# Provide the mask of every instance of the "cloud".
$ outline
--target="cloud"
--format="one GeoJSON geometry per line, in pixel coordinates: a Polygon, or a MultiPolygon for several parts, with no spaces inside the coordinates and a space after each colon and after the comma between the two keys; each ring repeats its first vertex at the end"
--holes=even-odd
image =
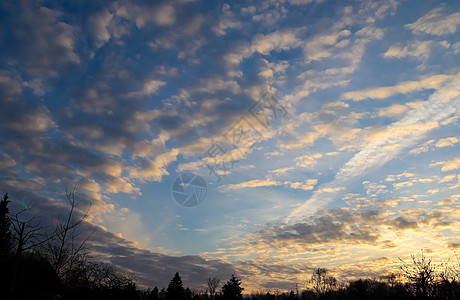
{"type": "Polygon", "coordinates": [[[121,192],[126,193],[134,193],[134,192],[138,194],[140,193],[140,189],[136,187],[132,187],[134,186],[125,180],[125,179],[117,177],[113,177],[111,178],[107,178],[104,183],[107,192],[112,193],[117,193],[121,192]]]}
{"type": "Polygon", "coordinates": [[[271,179],[263,179],[265,180],[255,179],[257,180],[253,180],[236,184],[230,184],[226,186],[226,188],[231,190],[245,188],[261,187],[274,186],[281,185],[282,183],[275,181],[271,179]]]}
{"type": "Polygon", "coordinates": [[[2,19],[2,26],[6,26],[12,29],[8,33],[8,47],[4,49],[3,55],[20,70],[27,73],[31,78],[28,84],[34,91],[38,95],[42,95],[47,91],[48,87],[45,83],[50,77],[56,77],[61,71],[65,71],[65,68],[77,66],[82,61],[76,50],[77,42],[75,37],[77,34],[77,28],[65,22],[61,11],[49,8],[45,6],[39,6],[38,2],[23,0],[21,3],[21,10],[2,19]],[[13,38],[15,37],[28,37],[26,38],[13,38]]]}
{"type": "Polygon", "coordinates": [[[403,177],[407,178],[411,178],[415,176],[413,175],[415,174],[407,172],[403,172],[403,173],[396,175],[388,175],[385,181],[390,182],[395,181],[397,178],[398,180],[401,179],[403,177]]]}
{"type": "Polygon", "coordinates": [[[430,49],[432,42],[430,41],[416,41],[409,43],[403,47],[399,45],[393,45],[382,55],[386,58],[396,58],[401,59],[410,56],[426,60],[430,55],[430,49]]]}
{"type": "Polygon", "coordinates": [[[44,106],[40,106],[23,113],[17,118],[16,118],[9,123],[10,128],[18,131],[27,132],[42,132],[46,131],[55,125],[55,124],[51,117],[49,110],[44,106]]]}
{"type": "Polygon", "coordinates": [[[240,87],[237,81],[231,80],[225,80],[221,78],[217,77],[218,78],[201,79],[199,84],[195,87],[190,88],[181,90],[180,96],[186,99],[190,97],[193,93],[202,93],[213,94],[217,91],[228,90],[235,94],[240,93],[240,87]]]}
{"type": "Polygon", "coordinates": [[[457,137],[448,137],[450,138],[445,138],[438,140],[437,144],[436,142],[436,147],[440,148],[445,147],[452,146],[460,141],[457,137]]]}
{"type": "MultiPolygon", "coordinates": [[[[411,146],[416,143],[426,135],[431,130],[438,127],[438,123],[455,114],[460,108],[460,81],[459,74],[433,94],[429,98],[424,104],[422,109],[414,109],[406,113],[404,117],[390,125],[381,131],[373,133],[367,138],[368,142],[362,149],[343,165],[341,169],[336,173],[335,179],[331,182],[319,187],[307,201],[297,208],[293,210],[285,220],[286,223],[291,224],[313,214],[317,210],[321,208],[333,199],[333,192],[327,195],[321,190],[324,188],[333,189],[344,186],[346,182],[364,174],[370,170],[381,166],[401,153],[402,149],[411,146]],[[399,147],[388,147],[396,145],[399,147]]],[[[460,162],[454,161],[446,162],[443,169],[450,170],[460,167],[460,162]]]]}
{"type": "Polygon", "coordinates": [[[290,183],[290,187],[294,189],[299,189],[306,190],[306,191],[314,189],[314,188],[318,181],[318,179],[309,179],[304,182],[292,182],[290,183]]]}
{"type": "Polygon", "coordinates": [[[159,80],[154,80],[150,79],[152,80],[147,80],[144,84],[144,86],[142,90],[142,93],[145,95],[150,95],[156,93],[160,87],[164,86],[166,83],[166,82],[159,80]]]}
{"type": "Polygon", "coordinates": [[[441,183],[444,182],[449,182],[453,180],[457,177],[456,174],[450,174],[452,175],[447,175],[443,177],[440,181],[441,183]]]}
{"type": "Polygon", "coordinates": [[[408,109],[409,108],[405,105],[397,104],[398,103],[391,105],[391,106],[380,109],[379,110],[377,114],[380,117],[397,117],[401,115],[407,111],[408,109]]]}
{"type": "Polygon", "coordinates": [[[230,184],[225,186],[224,188],[230,190],[234,190],[244,188],[255,188],[259,187],[280,186],[285,186],[289,187],[293,189],[299,189],[307,191],[314,188],[318,181],[317,179],[308,179],[303,182],[296,182],[286,181],[282,182],[271,179],[265,179],[261,180],[257,179],[237,184],[230,184]]]}
{"type": "Polygon", "coordinates": [[[22,94],[22,86],[23,84],[21,79],[16,75],[12,74],[7,70],[0,70],[0,101],[10,101],[14,99],[18,96],[22,94]]]}
{"type": "Polygon", "coordinates": [[[304,28],[296,28],[294,29],[286,29],[265,34],[258,34],[253,37],[250,44],[244,44],[237,46],[234,51],[224,54],[223,58],[229,69],[229,76],[235,76],[241,74],[235,70],[235,69],[244,59],[250,57],[255,53],[259,53],[263,55],[267,55],[274,51],[288,50],[302,46],[302,41],[297,36],[306,29],[304,28]]]}
{"type": "Polygon", "coordinates": [[[282,168],[270,171],[272,173],[279,174],[283,174],[294,169],[293,167],[284,167],[286,168],[282,168]]]}
{"type": "Polygon", "coordinates": [[[142,28],[149,24],[149,23],[153,23],[162,26],[169,26],[174,24],[176,20],[175,13],[175,9],[171,5],[165,4],[158,4],[156,3],[152,5],[138,4],[133,3],[125,1],[121,1],[113,5],[113,7],[116,16],[125,18],[135,23],[138,28],[142,28]]]}
{"type": "Polygon", "coordinates": [[[418,154],[420,153],[429,151],[431,145],[433,145],[434,141],[435,140],[430,140],[424,143],[420,146],[409,151],[410,154],[418,154]]]}
{"type": "Polygon", "coordinates": [[[442,165],[441,171],[445,172],[448,171],[455,170],[460,168],[460,157],[456,157],[451,160],[438,162],[436,163],[431,164],[430,166],[442,165]]]}
{"type": "Polygon", "coordinates": [[[223,13],[219,18],[218,23],[214,26],[212,28],[213,32],[218,36],[222,36],[227,34],[226,30],[235,28],[236,29],[240,29],[242,26],[241,22],[237,21],[230,9],[230,5],[226,3],[225,2],[222,9],[223,13]]]}
{"type": "Polygon", "coordinates": [[[336,33],[328,34],[320,34],[314,37],[309,41],[305,43],[304,49],[305,55],[308,61],[314,61],[323,59],[328,57],[332,55],[332,51],[335,47],[340,46],[339,41],[342,38],[348,37],[352,33],[348,30],[342,30],[336,33]]]}
{"type": "Polygon", "coordinates": [[[455,33],[460,25],[460,12],[453,13],[445,16],[443,7],[439,7],[431,10],[425,15],[413,23],[404,26],[411,30],[417,34],[423,33],[433,35],[441,36],[455,33]]]}
{"type": "Polygon", "coordinates": [[[296,161],[297,161],[296,165],[302,167],[306,168],[311,167],[317,163],[317,160],[315,159],[322,158],[323,155],[320,153],[315,153],[317,154],[310,155],[306,155],[298,157],[296,157],[296,161]]]}
{"type": "Polygon", "coordinates": [[[359,101],[367,99],[384,99],[392,96],[398,94],[406,94],[411,92],[423,90],[428,89],[439,89],[444,82],[450,78],[450,76],[440,74],[442,75],[436,75],[423,79],[420,81],[407,81],[399,83],[395,86],[385,87],[372,88],[360,91],[355,91],[343,93],[341,97],[343,99],[350,99],[355,101],[359,101]]]}
{"type": "Polygon", "coordinates": [[[170,175],[166,168],[171,162],[176,161],[179,153],[178,149],[169,150],[171,151],[156,156],[154,160],[149,159],[145,158],[141,160],[141,162],[131,167],[130,170],[129,177],[147,180],[161,181],[164,175],[170,175]]]}
{"type": "Polygon", "coordinates": [[[282,144],[281,143],[281,148],[290,149],[300,149],[306,146],[310,146],[314,144],[314,143],[321,135],[320,133],[316,132],[308,132],[302,134],[294,141],[290,143],[282,144]]]}
{"type": "Polygon", "coordinates": [[[121,17],[117,16],[115,11],[116,9],[116,4],[109,9],[104,9],[94,14],[88,18],[88,26],[96,47],[99,48],[111,40],[113,40],[118,43],[122,43],[122,37],[130,35],[131,26],[121,17]]]}

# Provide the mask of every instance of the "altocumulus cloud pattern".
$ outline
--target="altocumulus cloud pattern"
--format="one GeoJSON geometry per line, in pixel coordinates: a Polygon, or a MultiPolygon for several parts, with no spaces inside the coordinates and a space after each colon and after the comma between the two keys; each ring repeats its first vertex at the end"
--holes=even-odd
{"type": "Polygon", "coordinates": [[[341,279],[379,275],[398,267],[398,259],[425,248],[435,260],[446,260],[459,247],[460,151],[459,121],[460,115],[460,1],[380,0],[348,1],[331,0],[173,1],[57,1],[7,0],[0,3],[0,179],[1,192],[10,194],[12,213],[29,204],[45,224],[66,213],[65,187],[75,187],[81,213],[91,205],[84,227],[93,233],[87,243],[92,254],[136,275],[140,286],[166,286],[177,269],[187,287],[202,289],[208,277],[228,278],[233,272],[242,278],[246,292],[265,289],[290,289],[316,266],[326,267],[341,279]]]}

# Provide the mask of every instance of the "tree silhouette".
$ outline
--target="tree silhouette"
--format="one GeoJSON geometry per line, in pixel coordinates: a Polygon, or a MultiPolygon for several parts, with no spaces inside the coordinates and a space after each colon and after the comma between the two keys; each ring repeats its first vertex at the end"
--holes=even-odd
{"type": "Polygon", "coordinates": [[[76,217],[78,205],[81,203],[75,199],[75,187],[72,191],[66,190],[66,197],[70,207],[66,217],[64,220],[59,218],[57,223],[53,224],[53,231],[47,240],[45,252],[49,260],[55,271],[63,281],[66,281],[73,268],[77,266],[86,260],[86,242],[94,232],[94,230],[85,237],[83,238],[79,238],[80,232],[78,230],[87,218],[91,205],[87,209],[84,214],[76,217]]]}
{"type": "Polygon", "coordinates": [[[148,294],[147,296],[147,300],[158,300],[160,299],[159,295],[159,291],[156,285],[148,294]]]}
{"type": "Polygon", "coordinates": [[[218,277],[214,277],[212,278],[208,278],[207,281],[207,286],[209,294],[211,299],[214,299],[216,292],[217,289],[220,283],[220,278],[218,277]]]}
{"type": "Polygon", "coordinates": [[[222,290],[223,295],[223,299],[230,300],[242,299],[242,291],[245,289],[240,286],[241,284],[241,280],[237,278],[234,274],[232,274],[230,279],[223,285],[222,290]]]}
{"type": "Polygon", "coordinates": [[[428,259],[424,256],[423,250],[421,250],[421,258],[417,259],[415,255],[411,255],[412,263],[407,263],[399,257],[399,259],[403,265],[400,268],[404,273],[407,279],[412,282],[415,292],[416,297],[422,299],[426,299],[431,295],[432,285],[435,279],[435,266],[431,264],[432,260],[428,259]]]}
{"type": "Polygon", "coordinates": [[[322,295],[331,290],[336,286],[337,282],[336,278],[332,276],[328,275],[328,273],[327,269],[321,268],[317,268],[313,270],[313,273],[310,281],[313,285],[314,290],[316,291],[318,295],[322,295]]]}
{"type": "Polygon", "coordinates": [[[178,272],[176,272],[176,273],[170,282],[166,291],[165,298],[167,300],[177,300],[186,299],[182,281],[180,277],[178,272]]]}
{"type": "Polygon", "coordinates": [[[10,228],[11,223],[8,214],[9,214],[8,203],[10,202],[8,199],[8,192],[3,196],[3,200],[0,203],[0,261],[4,261],[10,256],[12,247],[12,238],[10,228]]]}
{"type": "Polygon", "coordinates": [[[13,267],[10,259],[12,250],[12,237],[10,229],[10,220],[8,214],[9,213],[8,204],[10,201],[8,199],[8,194],[6,193],[0,203],[0,295],[8,295],[11,283],[11,275],[10,271],[13,267]]]}

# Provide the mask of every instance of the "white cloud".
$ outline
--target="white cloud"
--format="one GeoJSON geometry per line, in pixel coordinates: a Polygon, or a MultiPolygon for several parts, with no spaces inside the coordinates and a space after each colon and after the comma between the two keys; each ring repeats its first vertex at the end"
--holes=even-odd
{"type": "Polygon", "coordinates": [[[166,85],[166,82],[161,80],[152,79],[148,79],[146,80],[145,80],[141,90],[129,93],[128,96],[134,97],[137,96],[148,96],[157,93],[157,92],[162,86],[166,85]]]}
{"type": "Polygon", "coordinates": [[[177,156],[179,153],[178,149],[173,149],[168,152],[156,156],[155,160],[146,159],[140,164],[134,165],[132,168],[131,166],[129,175],[131,178],[135,178],[147,180],[161,181],[162,177],[170,173],[165,169],[170,163],[177,160],[177,156]]]}
{"type": "Polygon", "coordinates": [[[393,45],[382,55],[386,58],[400,58],[398,59],[404,58],[410,56],[426,60],[430,56],[430,52],[432,43],[431,41],[416,41],[408,43],[403,48],[399,45],[393,45]]]}
{"type": "Polygon", "coordinates": [[[12,121],[9,125],[12,128],[19,131],[30,132],[42,132],[47,130],[54,126],[55,124],[51,117],[50,111],[44,106],[41,106],[29,112],[24,113],[17,119],[12,121]]]}
{"type": "Polygon", "coordinates": [[[415,33],[422,33],[440,36],[455,33],[460,25],[460,12],[453,13],[448,15],[444,15],[442,7],[436,8],[430,11],[425,15],[419,19],[415,23],[404,25],[415,33]]]}
{"type": "Polygon", "coordinates": [[[391,106],[379,109],[378,113],[376,114],[380,117],[397,117],[401,115],[407,111],[408,109],[409,108],[405,105],[397,104],[398,103],[391,105],[391,106]]]}
{"type": "Polygon", "coordinates": [[[444,172],[453,170],[460,169],[460,157],[456,157],[452,159],[447,161],[443,161],[435,163],[430,164],[431,167],[439,165],[443,165],[442,166],[441,170],[444,172]]]}
{"type": "Polygon", "coordinates": [[[440,181],[441,183],[444,182],[448,182],[453,180],[457,177],[456,174],[449,174],[451,175],[447,175],[443,177],[440,181]]]}
{"type": "Polygon", "coordinates": [[[448,137],[450,138],[445,138],[441,139],[436,143],[436,147],[440,148],[445,147],[452,146],[460,141],[457,137],[448,137]]]}
{"type": "Polygon", "coordinates": [[[115,15],[122,17],[134,22],[138,28],[142,28],[149,23],[154,23],[161,26],[166,26],[174,24],[176,20],[175,16],[175,12],[174,8],[170,5],[166,4],[158,5],[139,5],[127,2],[126,3],[118,4],[119,3],[114,4],[115,15]]]}
{"type": "Polygon", "coordinates": [[[435,140],[430,140],[424,143],[420,146],[409,151],[410,154],[417,154],[429,151],[431,146],[433,145],[434,141],[435,140]]]}
{"type": "MultiPolygon", "coordinates": [[[[322,190],[325,188],[333,190],[344,186],[353,179],[367,173],[370,169],[375,170],[397,156],[403,149],[411,146],[421,139],[431,130],[438,127],[438,123],[450,117],[460,109],[460,72],[449,82],[443,86],[436,92],[430,96],[428,100],[423,103],[423,109],[413,109],[407,112],[399,121],[395,122],[379,133],[372,135],[368,142],[362,149],[343,165],[333,181],[320,187],[306,202],[291,212],[289,216],[284,221],[288,223],[297,222],[310,215],[334,199],[334,193],[325,194],[322,190]],[[400,145],[399,147],[389,147],[387,146],[400,145]]],[[[458,159],[444,163],[443,170],[451,170],[456,168],[460,168],[460,157],[458,159]]]]}
{"type": "Polygon", "coordinates": [[[14,98],[22,93],[22,80],[16,76],[15,76],[8,71],[6,70],[0,70],[0,102],[13,100],[14,98]]]}
{"type": "Polygon", "coordinates": [[[342,94],[342,99],[350,99],[356,101],[367,99],[384,99],[392,96],[398,94],[406,94],[411,92],[423,90],[428,89],[439,89],[442,84],[447,80],[453,77],[446,75],[441,75],[436,75],[423,79],[419,81],[409,81],[401,82],[394,86],[372,88],[360,91],[356,91],[348,92],[342,94]]]}
{"type": "Polygon", "coordinates": [[[264,187],[281,185],[282,183],[276,181],[271,179],[265,179],[261,180],[259,179],[255,179],[257,180],[253,180],[236,184],[230,184],[225,186],[226,189],[232,190],[244,188],[264,187]]]}
{"type": "Polygon", "coordinates": [[[150,79],[151,80],[147,80],[144,84],[144,86],[142,90],[142,93],[146,95],[150,95],[156,93],[160,87],[164,86],[167,83],[165,82],[160,80],[156,80],[150,79]]]}
{"type": "Polygon", "coordinates": [[[291,188],[296,189],[301,189],[306,191],[314,189],[314,188],[318,181],[318,179],[309,179],[303,182],[288,182],[291,188]]]}
{"type": "Polygon", "coordinates": [[[286,168],[282,168],[270,171],[269,172],[277,174],[283,174],[294,169],[293,167],[284,167],[286,168]]]}
{"type": "Polygon", "coordinates": [[[332,55],[334,48],[338,46],[338,41],[342,38],[349,37],[352,33],[348,30],[342,30],[336,33],[328,34],[320,34],[314,37],[309,41],[305,43],[304,49],[305,55],[308,61],[314,61],[323,59],[328,57],[332,55]]]}
{"type": "Polygon", "coordinates": [[[223,7],[223,13],[219,18],[218,23],[214,26],[212,28],[213,32],[217,35],[219,36],[223,36],[227,34],[227,30],[232,28],[237,29],[241,28],[242,26],[241,22],[237,21],[230,9],[230,5],[226,3],[223,7]]]}
{"type": "Polygon", "coordinates": [[[322,157],[322,154],[320,153],[315,153],[317,154],[310,155],[306,155],[298,157],[296,157],[296,161],[297,161],[296,165],[302,167],[308,168],[311,167],[317,163],[317,159],[322,157]]]}

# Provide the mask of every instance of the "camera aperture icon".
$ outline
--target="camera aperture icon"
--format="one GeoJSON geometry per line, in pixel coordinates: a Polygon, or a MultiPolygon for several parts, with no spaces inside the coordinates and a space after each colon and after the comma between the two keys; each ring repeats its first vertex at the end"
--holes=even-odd
{"type": "Polygon", "coordinates": [[[173,197],[177,203],[181,206],[186,207],[193,207],[197,206],[204,201],[207,192],[207,188],[206,183],[202,177],[198,175],[191,173],[183,173],[178,176],[174,183],[172,187],[172,193],[173,197]]]}

